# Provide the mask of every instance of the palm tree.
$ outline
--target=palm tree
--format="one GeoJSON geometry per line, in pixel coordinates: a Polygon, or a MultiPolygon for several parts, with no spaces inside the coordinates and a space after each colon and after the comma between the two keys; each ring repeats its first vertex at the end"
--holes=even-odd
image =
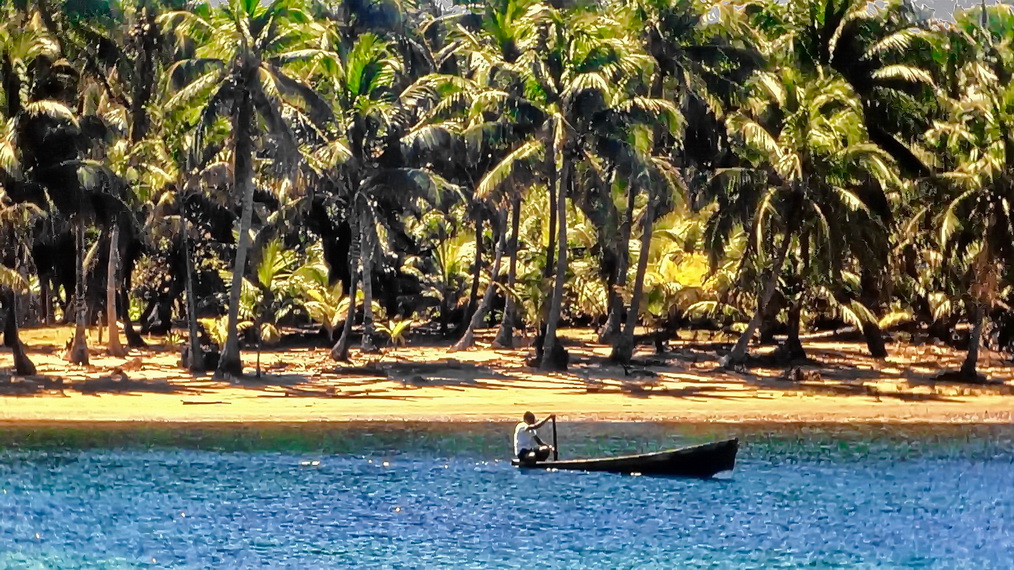
{"type": "Polygon", "coordinates": [[[897,183],[893,163],[886,153],[868,141],[861,122],[861,103],[846,83],[837,77],[808,77],[788,67],[779,74],[760,73],[754,81],[755,99],[728,117],[729,131],[740,142],[739,152],[751,167],[720,169],[714,176],[711,183],[724,188],[718,209],[709,221],[706,238],[714,259],[738,226],[749,228],[752,241],[751,256],[771,255],[763,263],[768,269],[755,314],[722,365],[733,367],[745,362],[748,346],[773,295],[794,238],[813,245],[815,254],[827,257],[830,266],[840,267],[847,255],[864,246],[854,243],[854,228],[882,226],[884,213],[877,206],[888,203],[883,196],[885,186],[897,183]],[[773,252],[767,250],[778,239],[773,252]]]}
{"type": "MultiPolygon", "coordinates": [[[[70,108],[76,98],[77,71],[66,63],[58,61],[59,47],[53,36],[48,14],[28,9],[11,11],[7,6],[0,14],[4,19],[4,25],[0,26],[0,65],[3,75],[5,150],[0,169],[7,196],[15,202],[31,204],[55,217],[70,216],[75,219],[77,251],[76,277],[74,286],[77,328],[67,357],[74,363],[87,363],[88,355],[85,334],[85,308],[83,266],[83,219],[93,213],[84,197],[77,173],[80,156],[77,150],[83,141],[77,117],[70,108]],[[46,85],[48,98],[34,99],[40,85],[46,85]]],[[[48,306],[48,277],[50,267],[38,272],[43,285],[44,305],[48,306]]]]}
{"type": "MultiPolygon", "coordinates": [[[[492,306],[493,299],[497,286],[497,280],[500,270],[503,253],[506,246],[506,214],[501,212],[493,222],[493,235],[496,244],[494,250],[494,260],[492,265],[488,283],[482,299],[479,305],[470,315],[467,327],[459,341],[453,346],[453,350],[464,350],[470,347],[474,342],[475,331],[479,328],[492,306]]],[[[481,236],[477,236],[477,242],[481,240],[481,236]]]]}
{"type": "MultiPolygon", "coordinates": [[[[891,155],[903,171],[916,175],[927,175],[929,170],[915,144],[919,135],[928,127],[934,100],[932,75],[920,65],[926,56],[914,55],[922,48],[928,47],[932,22],[919,14],[910,2],[894,0],[875,7],[862,0],[793,0],[775,13],[780,15],[772,32],[790,40],[797,60],[804,69],[812,71],[819,67],[835,71],[852,87],[862,104],[861,117],[871,140],[891,155]]],[[[777,41],[778,35],[768,35],[777,41]]]]}
{"type": "MultiPolygon", "coordinates": [[[[665,123],[656,123],[653,128],[658,149],[674,146],[673,158],[685,168],[695,164],[705,170],[721,166],[721,157],[729,153],[722,121],[726,108],[732,108],[741,90],[741,84],[762,62],[762,57],[752,45],[734,37],[729,30],[743,25],[741,13],[733,10],[718,8],[719,18],[706,17],[705,7],[682,0],[642,0],[618,7],[625,16],[625,26],[642,44],[646,53],[652,58],[654,70],[647,86],[647,97],[670,100],[678,108],[685,123],[677,132],[666,132],[665,123]]],[[[599,333],[599,342],[615,342],[620,335],[624,307],[622,297],[617,289],[625,285],[629,259],[627,244],[630,238],[635,193],[628,196],[626,212],[621,216],[610,200],[598,200],[603,204],[596,207],[602,217],[598,224],[606,233],[601,248],[608,295],[608,315],[599,333]]]]}
{"type": "Polygon", "coordinates": [[[295,115],[306,119],[303,124],[320,124],[330,119],[331,111],[309,86],[294,78],[288,68],[329,56],[319,43],[320,29],[312,25],[297,0],[276,0],[265,6],[255,0],[231,0],[216,9],[200,9],[193,12],[170,12],[159,18],[167,30],[174,27],[179,39],[195,39],[200,42],[193,57],[177,62],[170,71],[171,76],[185,82],[168,106],[198,103],[198,140],[203,140],[203,134],[222,114],[231,121],[231,154],[234,190],[240,202],[238,240],[233,270],[228,315],[228,334],[215,375],[242,375],[242,366],[237,328],[240,297],[250,242],[254,195],[255,152],[258,135],[269,135],[275,144],[276,175],[291,177],[301,158],[294,132],[283,116],[295,115]]]}
{"type": "Polygon", "coordinates": [[[1014,30],[1014,14],[1006,7],[997,6],[990,12],[972,9],[958,16],[958,28],[978,40],[979,53],[959,69],[957,77],[963,88],[958,99],[946,99],[945,103],[950,112],[949,120],[937,122],[926,134],[927,140],[934,144],[955,167],[941,176],[941,183],[952,192],[946,198],[946,205],[939,216],[939,244],[945,255],[960,264],[966,262],[970,271],[968,292],[972,325],[967,354],[960,371],[961,378],[974,382],[983,381],[976,369],[985,318],[996,299],[1004,263],[1009,267],[1014,260],[1014,222],[1011,217],[1009,202],[1014,186],[1014,137],[1010,130],[1014,125],[1014,87],[1009,83],[1014,71],[1014,63],[1009,54],[1011,35],[1014,30]],[[989,24],[988,28],[975,21],[980,18],[989,24]]]}
{"type": "Polygon", "coordinates": [[[627,319],[622,333],[614,338],[611,360],[625,364],[630,362],[635,348],[634,335],[640,312],[653,230],[655,221],[667,212],[673,203],[686,195],[686,189],[680,174],[670,161],[662,157],[649,157],[644,160],[642,172],[633,177],[628,192],[634,195],[636,186],[645,186],[647,202],[641,214],[642,231],[639,256],[627,319]]]}
{"type": "MultiPolygon", "coordinates": [[[[52,99],[24,103],[17,122],[16,143],[20,157],[21,178],[14,183],[23,199],[49,211],[51,215],[69,218],[73,227],[76,251],[74,301],[76,327],[74,336],[66,355],[68,360],[76,364],[88,364],[88,351],[85,333],[87,310],[85,291],[86,285],[84,261],[86,246],[85,227],[94,221],[108,228],[123,209],[121,182],[99,164],[85,159],[79,149],[87,148],[94,142],[82,128],[78,116],[62,101],[52,99]]],[[[73,91],[68,85],[59,96],[68,98],[73,91]]],[[[68,78],[77,76],[70,70],[65,68],[68,78]]]]}
{"type": "MultiPolygon", "coordinates": [[[[4,337],[4,345],[12,349],[15,373],[24,376],[34,375],[36,371],[35,366],[27,355],[18,333],[18,318],[17,301],[18,295],[27,291],[27,284],[23,274],[31,265],[30,248],[27,238],[32,235],[30,228],[43,213],[40,209],[30,204],[16,204],[0,189],[0,244],[6,256],[0,264],[0,330],[4,337]],[[11,263],[22,270],[12,269],[3,264],[11,263]]],[[[9,145],[12,140],[9,136],[5,136],[0,144],[0,172],[6,177],[18,169],[17,164],[10,160],[16,156],[14,149],[9,145]]],[[[10,134],[12,129],[8,121],[3,121],[0,125],[0,132],[10,134]]]]}
{"type": "Polygon", "coordinates": [[[398,218],[405,212],[419,212],[422,205],[441,206],[452,196],[460,194],[459,189],[431,169],[428,164],[416,164],[415,155],[427,154],[416,147],[429,147],[434,141],[427,136],[428,128],[421,122],[438,99],[437,89],[446,79],[427,74],[417,79],[405,76],[403,62],[392,44],[371,33],[364,33],[350,46],[342,45],[343,36],[331,40],[339,52],[320,89],[337,103],[340,139],[349,143],[342,145],[340,165],[342,184],[340,199],[346,204],[346,219],[354,231],[349,258],[352,283],[349,294],[350,310],[341,337],[332,350],[332,358],[346,360],[350,342],[357,288],[361,285],[363,292],[363,333],[361,348],[366,352],[376,351],[377,347],[372,307],[374,266],[380,263],[383,249],[382,236],[401,223],[398,218]]]}
{"type": "MultiPolygon", "coordinates": [[[[670,120],[677,115],[668,103],[632,95],[625,89],[626,82],[643,74],[648,60],[604,18],[592,21],[575,18],[571,28],[561,25],[562,13],[541,6],[540,32],[530,49],[519,56],[517,68],[525,86],[524,104],[536,112],[528,114],[528,119],[537,118],[538,126],[516,142],[513,149],[489,171],[480,185],[479,195],[490,193],[530,172],[540,172],[546,181],[550,197],[550,234],[546,268],[555,263],[555,273],[540,351],[543,368],[557,368],[563,350],[558,345],[556,334],[561,314],[567,266],[567,197],[573,193],[577,177],[604,177],[606,163],[620,161],[628,146],[617,133],[623,127],[647,122],[647,118],[670,120]]],[[[510,100],[509,93],[489,97],[495,101],[510,100]]]]}
{"type": "MultiPolygon", "coordinates": [[[[488,201],[498,204],[508,201],[515,213],[511,226],[515,231],[509,249],[508,292],[516,281],[517,251],[516,231],[521,203],[520,184],[511,184],[494,188],[482,179],[513,150],[519,141],[527,139],[544,118],[537,106],[526,100],[525,82],[529,72],[519,60],[535,48],[545,6],[537,0],[496,0],[477,7],[478,15],[466,12],[437,19],[428,27],[433,28],[437,22],[450,27],[446,45],[436,53],[436,63],[443,72],[456,74],[455,89],[446,95],[430,117],[433,127],[452,139],[455,147],[466,151],[452,158],[459,183],[473,190],[472,199],[475,203],[476,234],[481,235],[481,220],[490,214],[486,211],[488,201]],[[509,198],[502,195],[508,189],[509,198]]],[[[509,294],[495,345],[512,346],[516,308],[513,297],[509,294]]],[[[466,322],[476,321],[475,301],[480,280],[482,241],[478,239],[466,322]]],[[[556,211],[550,211],[549,227],[555,228],[556,211]]],[[[551,238],[547,258],[551,259],[555,238],[551,238]]],[[[494,247],[494,256],[504,253],[494,247]]]]}

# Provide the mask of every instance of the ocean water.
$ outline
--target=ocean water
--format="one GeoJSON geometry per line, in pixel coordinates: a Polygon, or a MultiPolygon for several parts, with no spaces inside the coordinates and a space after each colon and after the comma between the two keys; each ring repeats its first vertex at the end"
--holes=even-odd
{"type": "Polygon", "coordinates": [[[145,428],[100,427],[10,428],[0,433],[0,568],[682,568],[1014,568],[1014,427],[961,426],[815,426],[607,424],[560,425],[560,447],[564,457],[654,450],[735,435],[741,437],[741,452],[733,473],[709,480],[643,477],[596,473],[524,472],[509,466],[510,424],[321,424],[309,426],[145,428]]]}

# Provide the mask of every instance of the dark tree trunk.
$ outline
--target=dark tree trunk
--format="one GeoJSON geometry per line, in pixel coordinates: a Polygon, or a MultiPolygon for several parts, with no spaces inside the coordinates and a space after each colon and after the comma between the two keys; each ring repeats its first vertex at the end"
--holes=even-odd
{"type": "Polygon", "coordinates": [[[878,359],[882,359],[887,357],[888,353],[883,333],[878,324],[873,322],[863,323],[862,332],[869,351],[872,357],[878,359]]]}
{"type": "Polygon", "coordinates": [[[0,72],[2,72],[2,83],[6,97],[7,117],[12,119],[18,116],[21,110],[21,102],[20,98],[21,88],[20,76],[15,71],[10,56],[5,54],[0,61],[0,72]]]}
{"type": "Polygon", "coordinates": [[[78,215],[75,221],[76,247],[76,277],[74,306],[75,314],[75,333],[67,352],[66,359],[74,364],[87,365],[89,361],[89,357],[86,334],[86,281],[84,269],[85,242],[84,231],[84,223],[78,215]]]}
{"type": "Polygon", "coordinates": [[[139,19],[134,31],[134,40],[136,44],[136,58],[134,68],[134,80],[131,105],[131,125],[130,138],[133,143],[138,143],[147,135],[149,127],[149,119],[147,109],[154,88],[156,84],[154,61],[159,39],[159,29],[154,14],[139,0],[135,16],[139,19]]]}
{"type": "Polygon", "coordinates": [[[349,360],[349,350],[351,346],[352,329],[354,325],[356,312],[356,302],[360,277],[360,262],[362,245],[358,214],[353,208],[353,215],[349,217],[349,248],[348,255],[350,284],[348,291],[349,304],[341,333],[337,342],[332,348],[330,355],[333,360],[345,362],[349,360]]]}
{"type": "MultiPolygon", "coordinates": [[[[881,289],[880,284],[882,280],[877,278],[873,271],[864,267],[861,273],[861,291],[860,302],[871,310],[875,316],[881,314],[881,289]]],[[[863,323],[862,332],[871,356],[878,359],[886,358],[888,354],[883,333],[878,323],[874,322],[863,323]]]]}
{"type": "Polygon", "coordinates": [[[759,327],[759,343],[762,345],[770,345],[776,343],[775,336],[779,328],[778,315],[780,313],[784,303],[784,297],[776,290],[770,302],[766,305],[764,309],[761,323],[759,327]]]}
{"type": "Polygon", "coordinates": [[[3,331],[4,337],[4,345],[12,349],[15,374],[22,376],[31,376],[36,374],[36,368],[27,355],[24,346],[19,337],[18,331],[17,296],[10,288],[0,286],[0,304],[3,310],[0,314],[0,318],[4,321],[3,331]]]}
{"type": "Polygon", "coordinates": [[[611,344],[618,336],[621,329],[623,306],[623,300],[618,290],[619,286],[617,279],[619,256],[608,245],[604,245],[602,256],[609,258],[608,264],[613,268],[606,277],[606,319],[598,331],[597,342],[601,344],[611,344]]]}
{"type": "Polygon", "coordinates": [[[184,206],[181,210],[182,228],[182,248],[185,262],[186,274],[185,292],[187,300],[187,320],[189,336],[188,343],[189,348],[185,365],[191,372],[197,373],[205,371],[204,355],[199,336],[198,328],[196,298],[194,293],[193,272],[193,262],[190,251],[189,226],[184,206]]]}
{"type": "Polygon", "coordinates": [[[359,280],[357,274],[353,273],[351,279],[351,288],[349,292],[349,305],[341,334],[338,341],[331,350],[331,356],[333,360],[345,362],[349,360],[349,351],[351,343],[352,330],[355,318],[356,308],[356,298],[358,291],[359,280]]]}
{"type": "Polygon", "coordinates": [[[374,241],[375,229],[372,215],[366,213],[360,225],[360,229],[362,233],[361,241],[362,247],[361,255],[362,265],[362,286],[364,295],[363,306],[363,333],[360,346],[364,353],[376,353],[378,349],[375,339],[375,327],[372,306],[373,297],[372,282],[373,255],[376,248],[374,241]]]}
{"type": "Polygon", "coordinates": [[[481,211],[476,213],[475,227],[476,231],[475,246],[475,251],[472,269],[472,277],[467,306],[462,322],[458,326],[457,331],[464,331],[470,324],[470,319],[476,309],[480,284],[482,265],[483,241],[482,237],[484,216],[481,211]]]}
{"type": "Polygon", "coordinates": [[[787,230],[773,261],[769,277],[758,303],[758,307],[747,328],[742,334],[731,352],[722,359],[722,366],[728,368],[744,363],[746,359],[749,343],[754,335],[761,321],[763,308],[770,302],[776,288],[788,249],[791,243],[792,231],[787,230]]]}
{"type": "Polygon", "coordinates": [[[499,348],[513,348],[514,344],[513,340],[517,317],[517,308],[515,298],[515,291],[519,235],[520,213],[521,202],[520,197],[514,197],[512,207],[512,222],[511,235],[509,243],[510,257],[507,281],[507,292],[505,296],[505,305],[503,318],[496,337],[493,342],[493,346],[499,348]]]}
{"type": "Polygon", "coordinates": [[[235,138],[234,163],[235,190],[241,201],[241,213],[239,223],[239,236],[231,284],[227,326],[227,338],[214,377],[241,376],[243,371],[238,334],[238,317],[240,298],[250,242],[249,232],[252,222],[254,186],[253,181],[253,148],[251,132],[253,117],[253,103],[249,90],[245,89],[240,98],[233,128],[235,138]]]}
{"type": "Polygon", "coordinates": [[[118,253],[119,237],[119,227],[114,225],[110,233],[109,242],[109,250],[107,270],[107,286],[106,309],[108,340],[107,351],[110,356],[119,357],[125,356],[127,352],[120,341],[116,305],[116,286],[119,281],[118,277],[119,257],[118,253]]]}
{"type": "Polygon", "coordinates": [[[556,247],[556,232],[558,213],[555,205],[557,192],[556,184],[558,175],[555,164],[555,152],[551,144],[547,150],[547,155],[552,155],[553,157],[550,162],[549,167],[548,186],[549,200],[548,241],[546,249],[546,260],[543,272],[544,277],[550,277],[553,273],[554,252],[556,247]]]}
{"type": "Polygon", "coordinates": [[[567,254],[567,242],[566,197],[570,177],[569,166],[565,160],[560,178],[560,187],[557,192],[555,209],[557,213],[557,224],[558,228],[557,245],[556,274],[546,326],[546,332],[543,347],[543,355],[541,365],[542,369],[558,369],[565,367],[566,353],[562,346],[558,346],[557,331],[562,312],[562,300],[566,274],[567,254]]]}
{"type": "Polygon", "coordinates": [[[800,340],[801,312],[801,301],[797,300],[792,303],[789,309],[787,322],[788,334],[785,342],[778,349],[781,356],[786,360],[790,361],[806,358],[806,354],[800,340]]]}
{"type": "Polygon", "coordinates": [[[624,217],[620,225],[619,240],[613,253],[616,255],[615,271],[608,294],[608,312],[606,321],[599,333],[598,340],[601,344],[612,343],[621,332],[623,319],[624,303],[620,290],[625,287],[629,262],[629,251],[628,246],[630,239],[635,208],[636,190],[631,180],[628,190],[628,197],[624,217]]]}
{"type": "Polygon", "coordinates": [[[124,332],[128,347],[133,348],[146,348],[147,344],[141,336],[136,330],[130,315],[130,303],[128,293],[125,286],[119,289],[118,293],[118,297],[120,305],[120,315],[124,324],[124,332]]]}
{"type": "Polygon", "coordinates": [[[501,219],[497,225],[493,226],[496,242],[493,264],[489,283],[485,292],[481,303],[469,321],[469,325],[460,340],[453,346],[453,350],[464,350],[474,345],[474,334],[491,308],[497,287],[496,281],[499,273],[503,254],[506,244],[505,220],[501,219]]]}
{"type": "Polygon", "coordinates": [[[960,373],[962,378],[968,381],[975,382],[982,382],[983,378],[977,373],[977,364],[981,342],[982,330],[985,319],[985,304],[980,301],[976,301],[975,306],[971,332],[966,357],[961,367],[960,373]]]}
{"type": "Polygon", "coordinates": [[[643,215],[643,224],[640,248],[640,253],[636,270],[634,289],[632,294],[630,307],[622,334],[618,337],[614,345],[610,359],[623,364],[628,364],[631,360],[634,350],[634,335],[637,325],[641,299],[648,260],[653,226],[653,220],[654,210],[653,205],[654,199],[650,194],[643,215]]]}

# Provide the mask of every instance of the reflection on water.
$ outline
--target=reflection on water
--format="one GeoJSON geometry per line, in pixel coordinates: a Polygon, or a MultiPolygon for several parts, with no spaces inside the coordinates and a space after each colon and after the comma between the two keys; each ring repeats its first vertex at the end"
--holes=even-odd
{"type": "Polygon", "coordinates": [[[1014,550],[1014,427],[964,426],[873,427],[726,425],[592,424],[560,425],[560,446],[565,457],[654,450],[734,435],[743,438],[740,460],[732,477],[707,481],[579,473],[522,472],[509,466],[509,424],[316,424],[299,426],[89,428],[5,429],[0,439],[0,567],[150,567],[527,567],[536,562],[553,567],[625,568],[726,567],[1009,567],[1014,550]]]}

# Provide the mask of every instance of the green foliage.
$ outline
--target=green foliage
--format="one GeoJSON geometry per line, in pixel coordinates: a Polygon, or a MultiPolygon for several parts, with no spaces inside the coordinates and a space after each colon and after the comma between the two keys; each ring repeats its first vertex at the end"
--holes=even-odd
{"type": "Polygon", "coordinates": [[[378,323],[377,328],[381,333],[387,335],[393,345],[398,346],[402,346],[406,344],[407,340],[406,336],[409,331],[416,323],[414,319],[396,319],[385,322],[378,323]]]}
{"type": "MultiPolygon", "coordinates": [[[[976,305],[1010,311],[1001,301],[1014,284],[1014,224],[1010,205],[1014,182],[1014,11],[1002,4],[959,11],[953,25],[937,26],[904,1],[872,5],[860,0],[803,0],[719,3],[660,0],[549,3],[536,0],[503,0],[466,4],[475,14],[437,16],[426,3],[347,3],[331,14],[316,0],[117,3],[69,0],[50,13],[43,2],[0,6],[0,242],[5,255],[0,284],[25,291],[56,268],[36,266],[31,252],[67,237],[72,219],[89,225],[85,270],[95,274],[103,254],[96,237],[118,223],[130,248],[135,292],[173,304],[181,295],[183,237],[192,253],[200,313],[213,314],[228,306],[226,281],[236,277],[239,316],[231,333],[253,327],[267,345],[281,338],[284,328],[316,324],[335,339],[351,304],[336,275],[369,279],[374,301],[364,312],[395,345],[436,318],[448,329],[465,304],[474,273],[482,290],[495,279],[497,295],[514,299],[526,324],[547,320],[554,289],[549,212],[567,221],[561,321],[601,322],[617,294],[643,323],[658,327],[703,320],[737,329],[755,312],[767,282],[786,305],[802,305],[803,326],[825,320],[890,329],[958,324],[976,305]],[[498,275],[489,275],[495,235],[475,224],[521,202],[515,286],[506,287],[507,259],[498,275]],[[640,236],[644,226],[650,239],[642,268],[640,236]],[[556,191],[565,197],[563,209],[549,199],[556,191]],[[485,252],[478,268],[472,267],[479,244],[485,252]]],[[[211,337],[224,343],[222,319],[204,321],[211,337]]],[[[138,299],[130,299],[132,318],[139,318],[138,299]]]]}

